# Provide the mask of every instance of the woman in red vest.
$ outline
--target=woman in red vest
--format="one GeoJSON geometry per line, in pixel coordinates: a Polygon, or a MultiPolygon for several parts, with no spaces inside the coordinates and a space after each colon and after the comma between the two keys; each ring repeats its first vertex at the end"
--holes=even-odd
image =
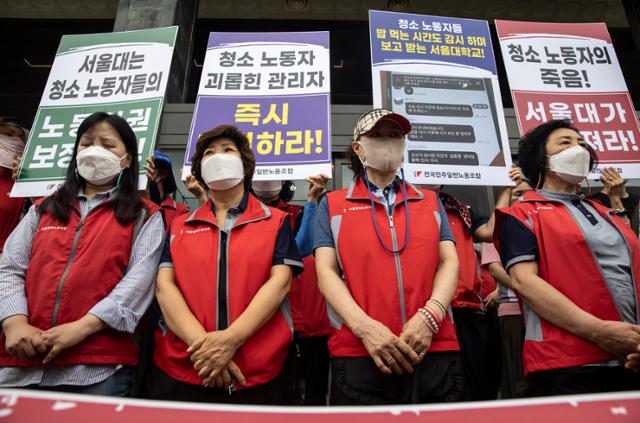
{"type": "Polygon", "coordinates": [[[138,190],[138,153],[136,136],[125,120],[115,114],[95,113],[85,119],[79,127],[64,184],[52,195],[36,202],[6,242],[0,265],[0,316],[4,336],[0,348],[0,386],[36,388],[95,394],[124,396],[128,394],[132,371],[138,360],[137,348],[131,335],[152,299],[155,275],[164,237],[162,218],[158,207],[142,199],[138,190]]]}
{"type": "Polygon", "coordinates": [[[294,403],[302,402],[306,405],[326,405],[329,375],[329,353],[327,344],[330,327],[326,310],[326,302],[318,288],[313,249],[313,231],[319,199],[324,192],[329,178],[323,174],[307,178],[309,185],[307,200],[302,207],[290,203],[296,186],[290,181],[253,181],[252,187],[255,194],[263,203],[277,208],[288,213],[291,226],[295,234],[295,238],[298,249],[303,258],[304,270],[299,276],[293,279],[289,297],[294,327],[294,344],[297,354],[296,370],[293,376],[293,384],[296,391],[304,392],[304,401],[299,394],[294,403]]]}
{"type": "Polygon", "coordinates": [[[152,398],[212,402],[267,404],[283,404],[287,393],[285,364],[293,330],[286,298],[292,277],[303,268],[286,213],[262,204],[250,192],[255,159],[246,136],[232,125],[221,125],[201,135],[196,146],[192,168],[193,174],[210,192],[210,200],[190,214],[176,217],[172,223],[158,273],[156,296],[162,310],[164,321],[156,332],[154,358],[155,366],[147,383],[146,394],[152,398]]]}
{"type": "Polygon", "coordinates": [[[528,385],[526,394],[530,396],[588,393],[640,388],[640,377],[624,368],[624,360],[640,342],[639,310],[640,242],[629,226],[612,210],[579,194],[581,183],[595,166],[597,156],[571,122],[559,120],[545,123],[527,133],[520,142],[519,164],[523,172],[536,187],[536,191],[527,192],[509,208],[497,210],[495,242],[509,277],[510,288],[514,289],[523,301],[523,312],[526,323],[523,362],[528,385]]]}
{"type": "Polygon", "coordinates": [[[319,287],[331,308],[333,330],[329,339],[332,372],[331,405],[416,403],[457,400],[462,392],[461,368],[455,329],[448,310],[456,288],[458,272],[458,261],[446,214],[436,194],[430,191],[417,189],[396,175],[404,159],[404,137],[412,130],[409,121],[400,115],[381,109],[376,109],[362,115],[355,126],[352,147],[354,154],[351,164],[356,176],[348,189],[328,193],[319,205],[314,243],[319,287]]]}

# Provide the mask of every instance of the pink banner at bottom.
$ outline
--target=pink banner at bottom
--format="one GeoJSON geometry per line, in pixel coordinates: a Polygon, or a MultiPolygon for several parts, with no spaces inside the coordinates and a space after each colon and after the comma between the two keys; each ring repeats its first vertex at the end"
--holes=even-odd
{"type": "Polygon", "coordinates": [[[164,423],[221,422],[232,421],[236,422],[311,423],[325,421],[359,423],[379,423],[392,421],[402,423],[430,421],[435,422],[511,423],[594,422],[640,423],[640,392],[542,398],[525,400],[488,401],[484,402],[413,406],[341,407],[271,407],[214,405],[176,402],[124,399],[21,390],[0,390],[0,422],[101,423],[111,423],[115,421],[164,423]]]}

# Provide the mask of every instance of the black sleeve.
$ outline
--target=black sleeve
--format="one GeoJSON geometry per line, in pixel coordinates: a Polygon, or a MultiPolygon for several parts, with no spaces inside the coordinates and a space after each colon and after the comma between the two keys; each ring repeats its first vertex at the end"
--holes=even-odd
{"type": "Polygon", "coordinates": [[[159,267],[173,267],[173,261],[170,249],[170,241],[171,235],[169,234],[170,235],[166,236],[164,244],[163,249],[159,263],[159,267]]]}
{"type": "Polygon", "coordinates": [[[22,213],[26,215],[30,208],[33,204],[30,198],[26,198],[24,202],[23,203],[22,213]]]}
{"type": "Polygon", "coordinates": [[[272,265],[277,265],[284,264],[290,266],[295,277],[303,271],[303,265],[301,257],[296,244],[294,235],[289,222],[288,218],[284,219],[278,233],[272,261],[272,265]]]}
{"type": "Polygon", "coordinates": [[[501,260],[506,271],[512,265],[524,261],[537,261],[539,256],[537,241],[534,234],[524,225],[518,220],[511,216],[505,216],[498,235],[501,260]]]}
{"type": "Polygon", "coordinates": [[[301,226],[303,218],[304,212],[304,208],[302,208],[298,214],[295,220],[294,225],[294,239],[295,237],[295,236],[298,232],[301,226]]]}
{"type": "Polygon", "coordinates": [[[625,198],[621,198],[621,201],[626,211],[626,214],[629,219],[632,219],[635,211],[638,206],[638,197],[632,194],[629,194],[629,196],[625,198]]]}
{"type": "Polygon", "coordinates": [[[473,211],[469,206],[468,210],[470,214],[471,222],[470,232],[472,236],[473,236],[478,228],[488,222],[489,219],[485,216],[480,215],[473,212],[473,211]]]}
{"type": "Polygon", "coordinates": [[[601,192],[599,192],[590,196],[589,197],[589,198],[598,202],[606,207],[612,208],[611,207],[611,202],[608,196],[601,192]]]}

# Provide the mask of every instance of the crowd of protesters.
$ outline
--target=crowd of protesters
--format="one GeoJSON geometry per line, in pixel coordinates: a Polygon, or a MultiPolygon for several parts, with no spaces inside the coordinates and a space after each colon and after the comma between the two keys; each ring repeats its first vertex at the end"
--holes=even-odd
{"type": "Polygon", "coordinates": [[[233,125],[222,125],[200,134],[185,184],[200,203],[194,211],[174,199],[177,186],[170,157],[159,151],[140,164],[136,136],[125,120],[109,113],[92,113],[79,127],[65,181],[50,197],[27,199],[9,197],[29,132],[16,118],[0,117],[0,322],[0,387],[217,403],[288,405],[362,405],[447,402],[633,390],[640,389],[640,242],[631,225],[639,200],[625,190],[625,180],[613,168],[600,168],[603,191],[590,195],[587,178],[597,164],[597,156],[570,121],[547,121],[521,137],[516,166],[508,171],[514,186],[501,188],[492,214],[483,217],[442,186],[419,186],[408,183],[402,170],[410,122],[401,115],[377,108],[362,115],[355,124],[349,158],[354,177],[347,189],[326,192],[328,178],[324,174],[308,178],[307,201],[301,206],[290,203],[295,189],[293,181],[252,181],[256,162],[247,137],[233,125]],[[149,180],[146,191],[138,191],[141,167],[149,180]]]}

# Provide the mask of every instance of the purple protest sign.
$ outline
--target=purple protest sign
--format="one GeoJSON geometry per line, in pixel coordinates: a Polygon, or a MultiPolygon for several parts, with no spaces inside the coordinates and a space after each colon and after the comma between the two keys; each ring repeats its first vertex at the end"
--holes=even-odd
{"type": "Polygon", "coordinates": [[[326,116],[329,107],[327,95],[310,95],[309,96],[237,97],[216,97],[208,96],[199,98],[197,106],[199,112],[211,118],[196,120],[189,142],[191,148],[186,164],[191,165],[190,159],[195,151],[196,142],[199,135],[221,124],[232,124],[247,134],[258,162],[263,165],[285,165],[323,163],[330,161],[330,147],[326,116]]]}
{"type": "Polygon", "coordinates": [[[307,32],[303,33],[211,33],[201,79],[184,165],[185,175],[190,171],[191,161],[199,135],[221,124],[231,124],[245,132],[251,143],[257,163],[254,179],[260,180],[279,179],[300,179],[321,173],[331,175],[329,49],[329,37],[327,32],[307,32]]]}
{"type": "Polygon", "coordinates": [[[211,32],[208,42],[208,48],[227,45],[271,43],[313,45],[320,46],[329,49],[329,33],[324,31],[318,31],[314,32],[278,32],[262,33],[220,32],[211,32]]]}

